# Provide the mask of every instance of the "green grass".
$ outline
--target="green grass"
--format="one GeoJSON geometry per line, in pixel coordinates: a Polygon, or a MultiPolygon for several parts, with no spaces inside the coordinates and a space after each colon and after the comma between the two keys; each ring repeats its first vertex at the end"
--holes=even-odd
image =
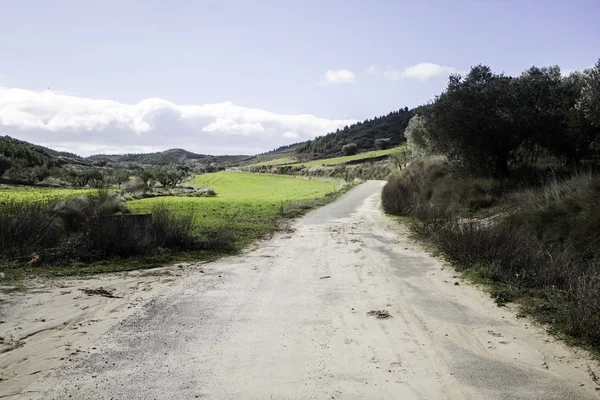
{"type": "Polygon", "coordinates": [[[247,165],[250,166],[263,166],[280,165],[293,164],[298,162],[299,161],[295,158],[289,157],[281,157],[283,158],[278,158],[266,161],[265,161],[247,165]]]}
{"type": "Polygon", "coordinates": [[[355,155],[338,157],[304,162],[298,162],[297,158],[289,157],[282,157],[247,165],[250,167],[263,166],[289,165],[298,166],[320,166],[327,165],[325,166],[337,165],[352,161],[367,159],[392,154],[405,146],[401,146],[389,149],[372,151],[361,153],[355,155]]]}
{"type": "Polygon", "coordinates": [[[4,186],[6,187],[0,187],[0,202],[13,201],[42,202],[46,202],[59,199],[63,199],[69,197],[89,194],[97,192],[97,189],[84,189],[62,188],[49,188],[4,186]]]}
{"type": "Polygon", "coordinates": [[[161,202],[165,204],[171,209],[193,212],[197,216],[198,230],[208,232],[212,229],[225,227],[236,235],[242,246],[255,238],[276,230],[292,204],[299,202],[309,202],[323,198],[328,194],[336,191],[340,184],[339,180],[303,179],[287,176],[280,176],[239,172],[219,172],[196,176],[189,182],[196,186],[210,186],[218,195],[214,197],[169,197],[151,198],[128,201],[128,207],[134,212],[150,212],[154,205],[161,202]]]}
{"type": "Polygon", "coordinates": [[[338,157],[313,161],[297,163],[292,165],[303,165],[308,167],[312,166],[333,165],[337,165],[342,164],[347,162],[377,157],[385,155],[389,155],[393,153],[403,147],[403,146],[382,150],[373,151],[361,153],[355,155],[338,157]]]}
{"type": "MultiPolygon", "coordinates": [[[[156,204],[163,203],[172,209],[184,212],[191,211],[196,215],[197,233],[200,237],[225,231],[234,235],[236,251],[255,240],[280,229],[287,219],[300,215],[313,208],[326,204],[345,192],[339,190],[341,180],[307,179],[284,176],[238,172],[220,172],[196,176],[189,182],[196,186],[209,186],[216,191],[217,197],[179,197],[171,196],[133,200],[126,202],[131,211],[141,213],[150,212],[156,204]]],[[[57,266],[31,266],[21,263],[6,265],[0,269],[7,274],[3,282],[7,287],[20,288],[29,275],[58,276],[68,276],[151,268],[167,264],[174,261],[189,261],[212,260],[230,253],[222,253],[211,251],[176,252],[157,249],[156,253],[126,258],[117,258],[84,263],[78,262],[67,263],[57,266]]],[[[0,191],[0,202],[5,199],[14,199],[26,201],[45,201],[96,191],[89,189],[64,189],[12,188],[0,191]]]]}

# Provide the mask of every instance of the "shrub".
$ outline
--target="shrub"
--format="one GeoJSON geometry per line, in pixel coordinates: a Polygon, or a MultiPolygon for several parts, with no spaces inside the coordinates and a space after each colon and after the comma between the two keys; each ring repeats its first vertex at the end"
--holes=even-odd
{"type": "MultiPolygon", "coordinates": [[[[542,321],[552,323],[553,328],[600,349],[600,221],[600,177],[587,172],[567,179],[554,179],[539,187],[507,194],[506,205],[493,219],[459,218],[446,204],[414,202],[406,206],[414,218],[413,230],[428,237],[458,269],[470,270],[497,284],[491,289],[499,304],[525,296],[528,300],[525,309],[542,321]]],[[[433,191],[456,202],[460,200],[460,196],[438,188],[433,191]]],[[[410,194],[409,180],[399,181],[392,188],[402,188],[410,194]]],[[[436,182],[438,186],[447,184],[445,177],[436,182]]],[[[459,182],[453,184],[460,193],[461,186],[459,182]]],[[[419,196],[412,193],[413,199],[419,196]]]]}
{"type": "Polygon", "coordinates": [[[68,232],[74,232],[82,228],[85,223],[90,219],[120,213],[130,213],[123,200],[118,195],[109,193],[104,191],[100,191],[95,195],[91,195],[79,197],[73,197],[53,202],[50,206],[50,208],[54,214],[61,218],[68,232]]]}
{"type": "Polygon", "coordinates": [[[55,246],[61,240],[64,235],[58,220],[48,211],[45,205],[37,203],[28,203],[13,201],[0,202],[0,256],[5,258],[24,257],[29,257],[47,247],[55,246]]]}
{"type": "Polygon", "coordinates": [[[358,150],[358,146],[354,143],[348,143],[342,147],[342,151],[346,156],[353,155],[357,154],[358,150]]]}
{"type": "Polygon", "coordinates": [[[195,235],[196,225],[194,214],[190,211],[186,211],[178,213],[170,209],[163,203],[158,203],[151,209],[152,219],[152,225],[154,237],[157,246],[167,248],[175,248],[185,250],[196,249],[200,247],[198,239],[195,235]]]}
{"type": "Polygon", "coordinates": [[[392,142],[390,138],[379,138],[381,139],[376,139],[374,143],[376,148],[382,150],[390,148],[392,146],[392,142]]]}

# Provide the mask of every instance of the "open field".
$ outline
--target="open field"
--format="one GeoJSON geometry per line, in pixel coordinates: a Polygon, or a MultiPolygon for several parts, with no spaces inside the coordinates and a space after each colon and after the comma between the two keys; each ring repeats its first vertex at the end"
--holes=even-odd
{"type": "Polygon", "coordinates": [[[341,183],[337,180],[303,179],[286,176],[261,175],[242,172],[220,172],[196,176],[189,182],[196,186],[210,186],[218,195],[214,197],[165,197],[134,200],[127,203],[132,212],[148,212],[158,203],[163,203],[170,209],[194,212],[198,228],[202,232],[209,232],[213,229],[226,228],[245,244],[249,240],[274,230],[278,227],[279,219],[294,211],[293,207],[301,202],[307,203],[323,198],[329,193],[335,192],[341,183]]]}
{"type": "Polygon", "coordinates": [[[266,161],[250,164],[248,165],[251,166],[263,166],[280,165],[293,164],[298,162],[299,161],[295,158],[291,157],[281,157],[283,158],[278,158],[266,161]]]}
{"type": "Polygon", "coordinates": [[[19,187],[6,186],[4,187],[0,187],[0,203],[12,200],[17,201],[40,202],[47,202],[53,200],[68,198],[68,197],[86,195],[92,193],[97,192],[97,189],[84,189],[62,188],[29,187],[25,186],[19,187]]]}
{"type": "Polygon", "coordinates": [[[297,158],[287,157],[279,158],[254,164],[248,165],[252,167],[257,166],[272,166],[281,165],[304,166],[310,167],[311,166],[326,166],[337,165],[349,162],[354,161],[389,155],[402,148],[404,146],[400,146],[389,149],[365,152],[354,155],[309,161],[305,162],[298,162],[297,158]]]}
{"type": "Polygon", "coordinates": [[[58,215],[44,211],[49,200],[79,195],[95,194],[97,190],[17,188],[6,189],[0,192],[0,205],[4,203],[7,208],[3,216],[10,219],[11,213],[18,212],[25,216],[16,224],[9,221],[6,226],[20,226],[20,231],[43,235],[32,243],[28,235],[20,235],[17,239],[11,230],[0,231],[0,239],[6,244],[4,253],[0,252],[0,269],[17,284],[17,280],[29,273],[49,275],[76,275],[88,273],[129,270],[159,265],[177,260],[206,260],[237,251],[253,241],[279,229],[287,219],[300,215],[313,208],[327,203],[341,194],[339,180],[309,179],[239,172],[221,172],[196,176],[190,183],[199,187],[210,186],[218,195],[214,197],[186,197],[168,196],[127,201],[126,206],[134,213],[153,213],[153,228],[138,240],[134,229],[129,232],[126,218],[121,220],[125,227],[117,232],[90,234],[103,226],[86,219],[83,223],[89,223],[81,235],[71,235],[58,215]],[[163,230],[154,231],[158,225],[170,230],[179,238],[168,243],[163,230]],[[108,248],[101,243],[115,236],[124,236],[108,248]],[[31,254],[38,254],[35,265],[22,261],[31,259],[31,254]],[[46,222],[42,231],[36,228],[41,218],[46,222]],[[36,215],[29,218],[29,205],[42,204],[30,210],[36,215]],[[149,247],[145,242],[157,244],[149,247]]]}

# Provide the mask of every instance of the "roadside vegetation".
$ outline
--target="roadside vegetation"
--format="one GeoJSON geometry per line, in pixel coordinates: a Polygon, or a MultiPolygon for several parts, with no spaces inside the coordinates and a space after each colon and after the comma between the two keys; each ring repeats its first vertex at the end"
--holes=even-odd
{"type": "Polygon", "coordinates": [[[475,66],[466,77],[452,76],[446,89],[435,101],[418,109],[405,133],[414,158],[407,167],[397,170],[383,190],[382,203],[387,213],[411,217],[412,230],[430,243],[467,277],[486,284],[499,305],[518,302],[523,313],[532,315],[555,331],[578,343],[600,351],[600,165],[600,62],[593,68],[563,76],[558,67],[542,68],[533,67],[516,78],[495,74],[486,66],[475,66]]]}
{"type": "MultiPolygon", "coordinates": [[[[125,197],[131,194],[132,187],[114,188],[109,190],[32,188],[0,190],[0,269],[5,276],[4,284],[29,273],[58,275],[133,269],[155,265],[174,260],[204,260],[236,252],[254,240],[277,230],[289,218],[297,216],[336,197],[345,188],[340,180],[309,179],[230,172],[221,172],[195,176],[182,187],[172,186],[170,195],[142,196],[126,202],[125,197]],[[191,189],[204,195],[190,196],[186,190],[191,189]]],[[[148,185],[137,178],[129,183],[135,190],[148,191],[148,185]]]]}

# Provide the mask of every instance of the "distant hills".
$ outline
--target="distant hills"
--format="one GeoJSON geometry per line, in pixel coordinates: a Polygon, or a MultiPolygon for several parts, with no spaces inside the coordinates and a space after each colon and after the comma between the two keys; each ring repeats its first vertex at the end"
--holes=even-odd
{"type": "Polygon", "coordinates": [[[392,146],[400,145],[405,141],[404,131],[414,112],[406,107],[380,117],[366,120],[305,142],[290,144],[256,156],[240,155],[233,155],[215,156],[195,153],[179,148],[152,153],[130,154],[101,154],[83,157],[73,153],[59,151],[6,136],[0,136],[0,158],[15,160],[31,166],[35,165],[52,164],[59,165],[68,164],[91,165],[98,162],[128,162],[152,165],[165,165],[173,163],[182,163],[195,162],[203,164],[215,163],[229,165],[237,165],[255,161],[259,159],[263,161],[283,156],[296,156],[307,160],[331,157],[342,155],[342,147],[347,144],[356,143],[359,152],[376,150],[375,140],[380,139],[389,139],[388,143],[392,146]]]}
{"type": "Polygon", "coordinates": [[[236,155],[214,156],[194,153],[183,149],[170,149],[161,152],[134,154],[112,155],[99,154],[87,157],[87,160],[94,161],[121,162],[130,162],[153,165],[165,165],[173,163],[200,162],[204,164],[217,163],[232,163],[246,159],[250,156],[244,155],[236,155]]]}

